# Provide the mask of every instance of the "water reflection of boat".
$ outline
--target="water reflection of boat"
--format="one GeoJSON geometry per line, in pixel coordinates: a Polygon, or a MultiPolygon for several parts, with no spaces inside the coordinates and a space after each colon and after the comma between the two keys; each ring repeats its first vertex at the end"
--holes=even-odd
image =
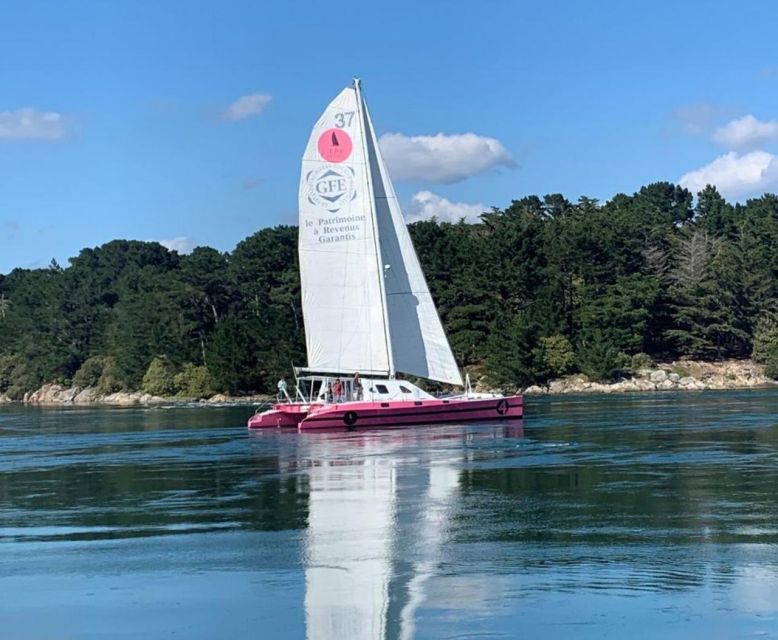
{"type": "Polygon", "coordinates": [[[307,470],[309,491],[308,518],[305,547],[305,606],[307,637],[311,640],[323,638],[355,638],[359,639],[413,638],[417,612],[426,600],[428,582],[436,575],[457,501],[461,469],[468,444],[480,438],[523,437],[522,425],[517,421],[511,425],[465,431],[459,428],[435,427],[428,430],[382,431],[378,437],[355,434],[344,436],[327,435],[298,442],[298,464],[307,470]],[[431,452],[429,459],[419,461],[419,451],[431,452]],[[419,447],[420,440],[431,446],[419,447]]]}
{"type": "Polygon", "coordinates": [[[389,583],[391,578],[391,548],[395,503],[396,471],[394,461],[389,457],[377,456],[386,448],[379,440],[366,444],[362,452],[366,457],[360,465],[342,465],[330,460],[309,469],[309,516],[306,540],[306,587],[305,604],[308,638],[385,638],[389,583]]]}
{"type": "Polygon", "coordinates": [[[523,397],[474,392],[459,371],[432,298],[381,155],[358,79],[329,104],[313,129],[303,158],[299,197],[299,255],[308,367],[295,370],[296,386],[292,397],[283,386],[281,402],[249,419],[248,428],[292,427],[318,429],[407,426],[516,419],[523,415],[523,397]],[[409,381],[395,378],[400,373],[464,388],[464,392],[443,398],[435,397],[409,381]]]}

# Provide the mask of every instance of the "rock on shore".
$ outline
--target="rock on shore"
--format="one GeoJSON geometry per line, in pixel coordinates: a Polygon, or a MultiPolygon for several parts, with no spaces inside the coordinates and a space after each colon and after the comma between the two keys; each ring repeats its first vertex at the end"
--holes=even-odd
{"type": "Polygon", "coordinates": [[[533,385],[524,390],[524,394],[610,393],[683,390],[732,389],[751,388],[778,384],[765,376],[763,366],[748,360],[728,360],[714,363],[694,361],[681,361],[658,365],[654,368],[639,370],[634,376],[611,383],[590,382],[585,375],[575,375],[551,381],[545,386],[533,385]]]}
{"type": "MultiPolygon", "coordinates": [[[[81,388],[77,387],[67,387],[57,384],[46,384],[35,391],[26,393],[22,401],[25,404],[46,406],[51,405],[62,405],[85,406],[92,405],[115,406],[131,406],[138,405],[145,406],[165,404],[198,403],[208,406],[216,406],[228,404],[254,404],[273,400],[270,396],[261,395],[238,397],[232,397],[221,394],[214,395],[208,399],[172,397],[161,397],[138,391],[132,392],[117,392],[109,394],[102,394],[94,387],[81,388]]],[[[0,404],[11,401],[8,397],[0,394],[0,404]]]]}
{"type": "Polygon", "coordinates": [[[162,397],[140,392],[118,392],[102,396],[94,387],[81,388],[77,387],[64,387],[58,384],[45,384],[40,389],[24,394],[23,404],[48,405],[86,405],[97,404],[121,406],[160,404],[169,401],[162,397]]]}

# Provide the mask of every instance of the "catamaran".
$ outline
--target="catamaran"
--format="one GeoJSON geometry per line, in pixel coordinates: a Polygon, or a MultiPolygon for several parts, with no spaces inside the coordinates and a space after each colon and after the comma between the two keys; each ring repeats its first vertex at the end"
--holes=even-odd
{"type": "Polygon", "coordinates": [[[250,417],[248,428],[295,427],[301,430],[404,426],[516,419],[523,415],[523,396],[475,392],[461,376],[430,293],[378,145],[358,78],[329,104],[312,130],[303,158],[299,192],[299,231],[298,246],[308,366],[294,369],[295,385],[292,395],[282,385],[279,398],[272,408],[250,417]],[[434,397],[398,373],[465,388],[458,396],[434,397]]]}

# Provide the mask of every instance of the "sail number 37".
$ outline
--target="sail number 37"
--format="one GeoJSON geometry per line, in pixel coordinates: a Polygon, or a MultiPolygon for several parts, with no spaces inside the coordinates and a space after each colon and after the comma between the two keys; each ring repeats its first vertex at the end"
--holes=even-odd
{"type": "Polygon", "coordinates": [[[353,111],[349,111],[347,112],[339,112],[334,115],[335,123],[336,127],[340,128],[351,127],[355,112],[353,111]]]}

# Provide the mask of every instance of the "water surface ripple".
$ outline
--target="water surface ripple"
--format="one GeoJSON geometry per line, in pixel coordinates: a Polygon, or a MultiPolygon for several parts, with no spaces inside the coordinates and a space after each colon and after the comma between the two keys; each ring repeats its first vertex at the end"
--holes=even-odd
{"type": "Polygon", "coordinates": [[[0,616],[3,639],[192,638],[689,638],[778,638],[778,389],[753,391],[530,399],[524,423],[324,434],[246,433],[246,408],[60,409],[0,407],[0,616]]]}

